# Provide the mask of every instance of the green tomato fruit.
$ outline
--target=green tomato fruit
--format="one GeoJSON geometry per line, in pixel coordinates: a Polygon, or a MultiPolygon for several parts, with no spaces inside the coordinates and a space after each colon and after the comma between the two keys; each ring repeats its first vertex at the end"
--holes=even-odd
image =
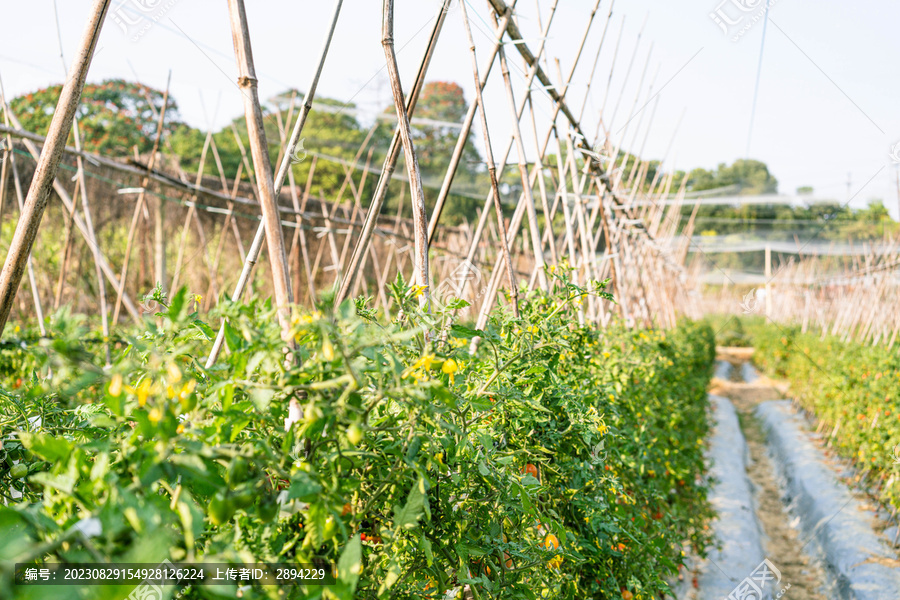
{"type": "Polygon", "coordinates": [[[337,529],[337,525],[336,521],[333,516],[328,516],[325,522],[323,533],[323,537],[324,541],[327,541],[334,537],[337,529]]]}
{"type": "Polygon", "coordinates": [[[349,442],[355,446],[361,442],[363,438],[363,431],[356,425],[354,424],[347,428],[346,434],[349,442]]]}
{"type": "Polygon", "coordinates": [[[24,477],[28,474],[28,467],[24,464],[20,463],[13,466],[10,470],[10,474],[13,479],[20,479],[24,477]]]}
{"type": "Polygon", "coordinates": [[[253,504],[256,498],[256,495],[253,489],[247,488],[234,493],[231,498],[233,503],[236,508],[241,509],[247,508],[253,504]]]}
{"type": "Polygon", "coordinates": [[[234,514],[235,510],[234,506],[230,500],[217,494],[212,499],[209,504],[208,512],[211,522],[215,525],[221,525],[229,521],[234,514]]]}
{"type": "Polygon", "coordinates": [[[229,485],[235,486],[245,481],[247,478],[249,470],[247,463],[242,457],[236,457],[229,465],[226,474],[226,480],[229,485]]]}
{"type": "Polygon", "coordinates": [[[273,499],[271,498],[261,503],[257,507],[257,515],[262,522],[267,523],[273,521],[279,512],[279,504],[273,499]]]}

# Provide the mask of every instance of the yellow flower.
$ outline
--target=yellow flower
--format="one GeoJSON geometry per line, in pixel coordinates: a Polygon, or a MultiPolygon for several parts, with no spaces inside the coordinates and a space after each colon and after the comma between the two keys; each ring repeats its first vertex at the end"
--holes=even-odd
{"type": "Polygon", "coordinates": [[[157,423],[162,419],[162,415],[158,408],[153,407],[148,414],[148,418],[152,423],[157,423]]]}
{"type": "Polygon", "coordinates": [[[197,381],[192,379],[185,384],[181,391],[179,395],[181,399],[184,399],[192,393],[196,387],[197,381]]]}
{"type": "Polygon", "coordinates": [[[450,358],[443,363],[442,368],[442,372],[446,374],[450,375],[452,381],[453,376],[459,369],[458,365],[454,359],[450,358]]]}
{"type": "Polygon", "coordinates": [[[182,377],[182,374],[178,367],[173,363],[169,363],[167,370],[169,381],[174,384],[180,381],[182,377]]]}
{"type": "Polygon", "coordinates": [[[328,339],[323,340],[322,352],[322,356],[325,360],[329,362],[333,361],[335,357],[333,345],[331,343],[328,339]]]}
{"type": "Polygon", "coordinates": [[[435,358],[435,354],[427,354],[419,359],[412,365],[406,369],[404,371],[401,376],[403,378],[409,377],[414,372],[419,369],[421,369],[426,372],[430,370],[435,358]]]}
{"type": "Polygon", "coordinates": [[[109,394],[114,397],[120,396],[123,388],[123,377],[119,374],[114,374],[110,382],[108,389],[109,394]]]}
{"type": "Polygon", "coordinates": [[[602,353],[602,354],[604,358],[609,358],[611,357],[611,353],[607,351],[605,352],[602,353]]]}
{"type": "Polygon", "coordinates": [[[137,390],[134,390],[135,394],[137,395],[139,406],[143,407],[145,405],[150,394],[152,385],[149,379],[144,379],[138,387],[137,390]]]}

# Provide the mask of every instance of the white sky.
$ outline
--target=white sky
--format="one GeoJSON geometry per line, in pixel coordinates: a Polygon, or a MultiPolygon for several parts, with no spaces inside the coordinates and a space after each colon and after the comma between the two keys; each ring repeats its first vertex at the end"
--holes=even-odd
{"type": "MultiPolygon", "coordinates": [[[[846,202],[849,173],[857,207],[879,197],[897,217],[896,167],[890,157],[891,147],[900,140],[900,117],[895,104],[900,95],[900,40],[893,28],[900,20],[900,3],[881,1],[868,2],[777,0],[771,9],[751,157],[767,162],[785,194],[804,184],[816,187],[816,195],[846,202]]],[[[603,99],[616,39],[624,16],[624,35],[611,87],[608,115],[619,96],[641,23],[648,21],[613,129],[619,130],[629,114],[651,42],[654,49],[638,108],[646,102],[649,81],[658,68],[659,101],[644,156],[662,159],[679,120],[684,115],[672,152],[675,168],[713,167],[745,156],[756,70],[763,27],[760,21],[737,42],[730,41],[709,17],[722,0],[618,0],[585,115],[586,130],[592,134],[603,99]]],[[[185,121],[205,130],[209,119],[217,129],[242,112],[226,2],[210,0],[125,0],[125,9],[140,3],[172,7],[136,43],[109,18],[88,80],[122,77],[164,89],[168,70],[172,68],[172,91],[185,121]]],[[[246,0],[262,99],[291,87],[305,89],[315,67],[332,9],[332,0],[246,0]]],[[[370,113],[389,105],[390,95],[383,69],[380,0],[346,0],[335,40],[319,89],[320,95],[354,101],[370,113]]],[[[62,81],[52,0],[0,1],[0,74],[10,97],[62,81]]],[[[440,0],[396,0],[396,41],[406,90],[412,82],[440,0]]],[[[459,82],[473,100],[472,72],[458,8],[450,16],[427,79],[459,82]]],[[[548,42],[550,58],[559,58],[564,72],[568,72],[594,0],[561,0],[548,42]]],[[[58,0],[65,57],[73,57],[92,0],[58,0]]],[[[603,0],[568,98],[575,110],[579,109],[611,0],[603,0]]],[[[485,93],[495,146],[505,146],[511,123],[498,67],[485,93]]],[[[519,0],[520,25],[532,49],[539,44],[536,3],[546,18],[552,0],[519,0]]],[[[489,48],[489,13],[484,0],[468,0],[482,67],[489,48]]],[[[722,9],[732,16],[739,13],[731,2],[754,6],[763,0],[727,0],[722,9]]],[[[521,61],[508,45],[515,81],[522,82],[521,61]]],[[[653,102],[631,124],[642,120],[641,139],[650,119],[653,102]]],[[[546,124],[549,103],[539,103],[538,119],[546,124]]],[[[627,131],[626,146],[634,132],[627,131]]]]}

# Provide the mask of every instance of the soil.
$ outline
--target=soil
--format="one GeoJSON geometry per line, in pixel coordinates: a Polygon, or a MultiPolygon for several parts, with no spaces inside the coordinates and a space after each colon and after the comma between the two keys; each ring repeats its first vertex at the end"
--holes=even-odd
{"type": "Polygon", "coordinates": [[[774,475],[775,471],[767,454],[765,444],[765,434],[754,413],[755,405],[767,401],[785,398],[784,385],[761,376],[755,383],[745,383],[741,376],[741,365],[750,358],[753,350],[720,348],[718,358],[731,362],[733,366],[731,380],[725,381],[717,378],[712,381],[710,393],[729,398],[737,410],[741,426],[749,448],[750,458],[748,473],[755,489],[759,522],[765,531],[763,540],[767,558],[782,572],[781,586],[791,585],[785,596],[791,600],[828,600],[823,592],[825,575],[821,568],[804,553],[799,532],[790,525],[792,518],[785,508],[774,475]]]}

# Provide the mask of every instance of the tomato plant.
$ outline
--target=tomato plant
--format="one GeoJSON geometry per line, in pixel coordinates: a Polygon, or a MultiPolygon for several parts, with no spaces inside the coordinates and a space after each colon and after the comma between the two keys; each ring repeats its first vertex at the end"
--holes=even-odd
{"type": "Polygon", "coordinates": [[[832,443],[837,452],[856,463],[865,483],[877,487],[880,500],[895,510],[900,509],[900,481],[896,476],[896,461],[900,453],[900,401],[897,391],[900,380],[900,359],[892,349],[881,346],[862,345],[830,336],[822,338],[820,334],[801,333],[800,328],[769,325],[751,319],[745,326],[751,334],[755,348],[754,359],[769,375],[789,380],[794,397],[820,421],[823,429],[834,432],[832,443]]]}
{"type": "MultiPolygon", "coordinates": [[[[333,312],[296,310],[291,323],[295,346],[286,359],[275,313],[269,303],[225,304],[211,317],[225,316],[227,351],[211,370],[202,366],[215,332],[194,312],[185,289],[162,301],[161,312],[118,344],[111,367],[104,366],[102,340],[92,340],[83,320],[59,312],[47,339],[9,354],[16,367],[2,372],[0,487],[6,506],[0,508],[0,596],[17,598],[21,590],[10,586],[9,564],[36,561],[129,561],[290,562],[334,568],[336,586],[241,589],[243,598],[445,598],[468,593],[477,598],[619,598],[624,586],[641,598],[656,597],[677,572],[687,544],[701,554],[710,539],[703,525],[710,515],[702,443],[707,432],[706,393],[714,352],[711,329],[687,321],[671,332],[579,327],[575,301],[592,292],[607,298],[601,284],[591,292],[577,288],[558,275],[553,293],[523,293],[520,319],[498,310],[479,332],[455,321],[459,300],[430,315],[419,310],[415,289],[399,279],[391,285],[401,316],[377,323],[363,300],[345,303],[333,312]],[[12,380],[24,375],[22,388],[13,389],[12,380]]],[[[96,597],[123,597],[121,588],[94,587],[96,597]]],[[[194,588],[185,597],[203,597],[209,590],[194,588]]]]}

